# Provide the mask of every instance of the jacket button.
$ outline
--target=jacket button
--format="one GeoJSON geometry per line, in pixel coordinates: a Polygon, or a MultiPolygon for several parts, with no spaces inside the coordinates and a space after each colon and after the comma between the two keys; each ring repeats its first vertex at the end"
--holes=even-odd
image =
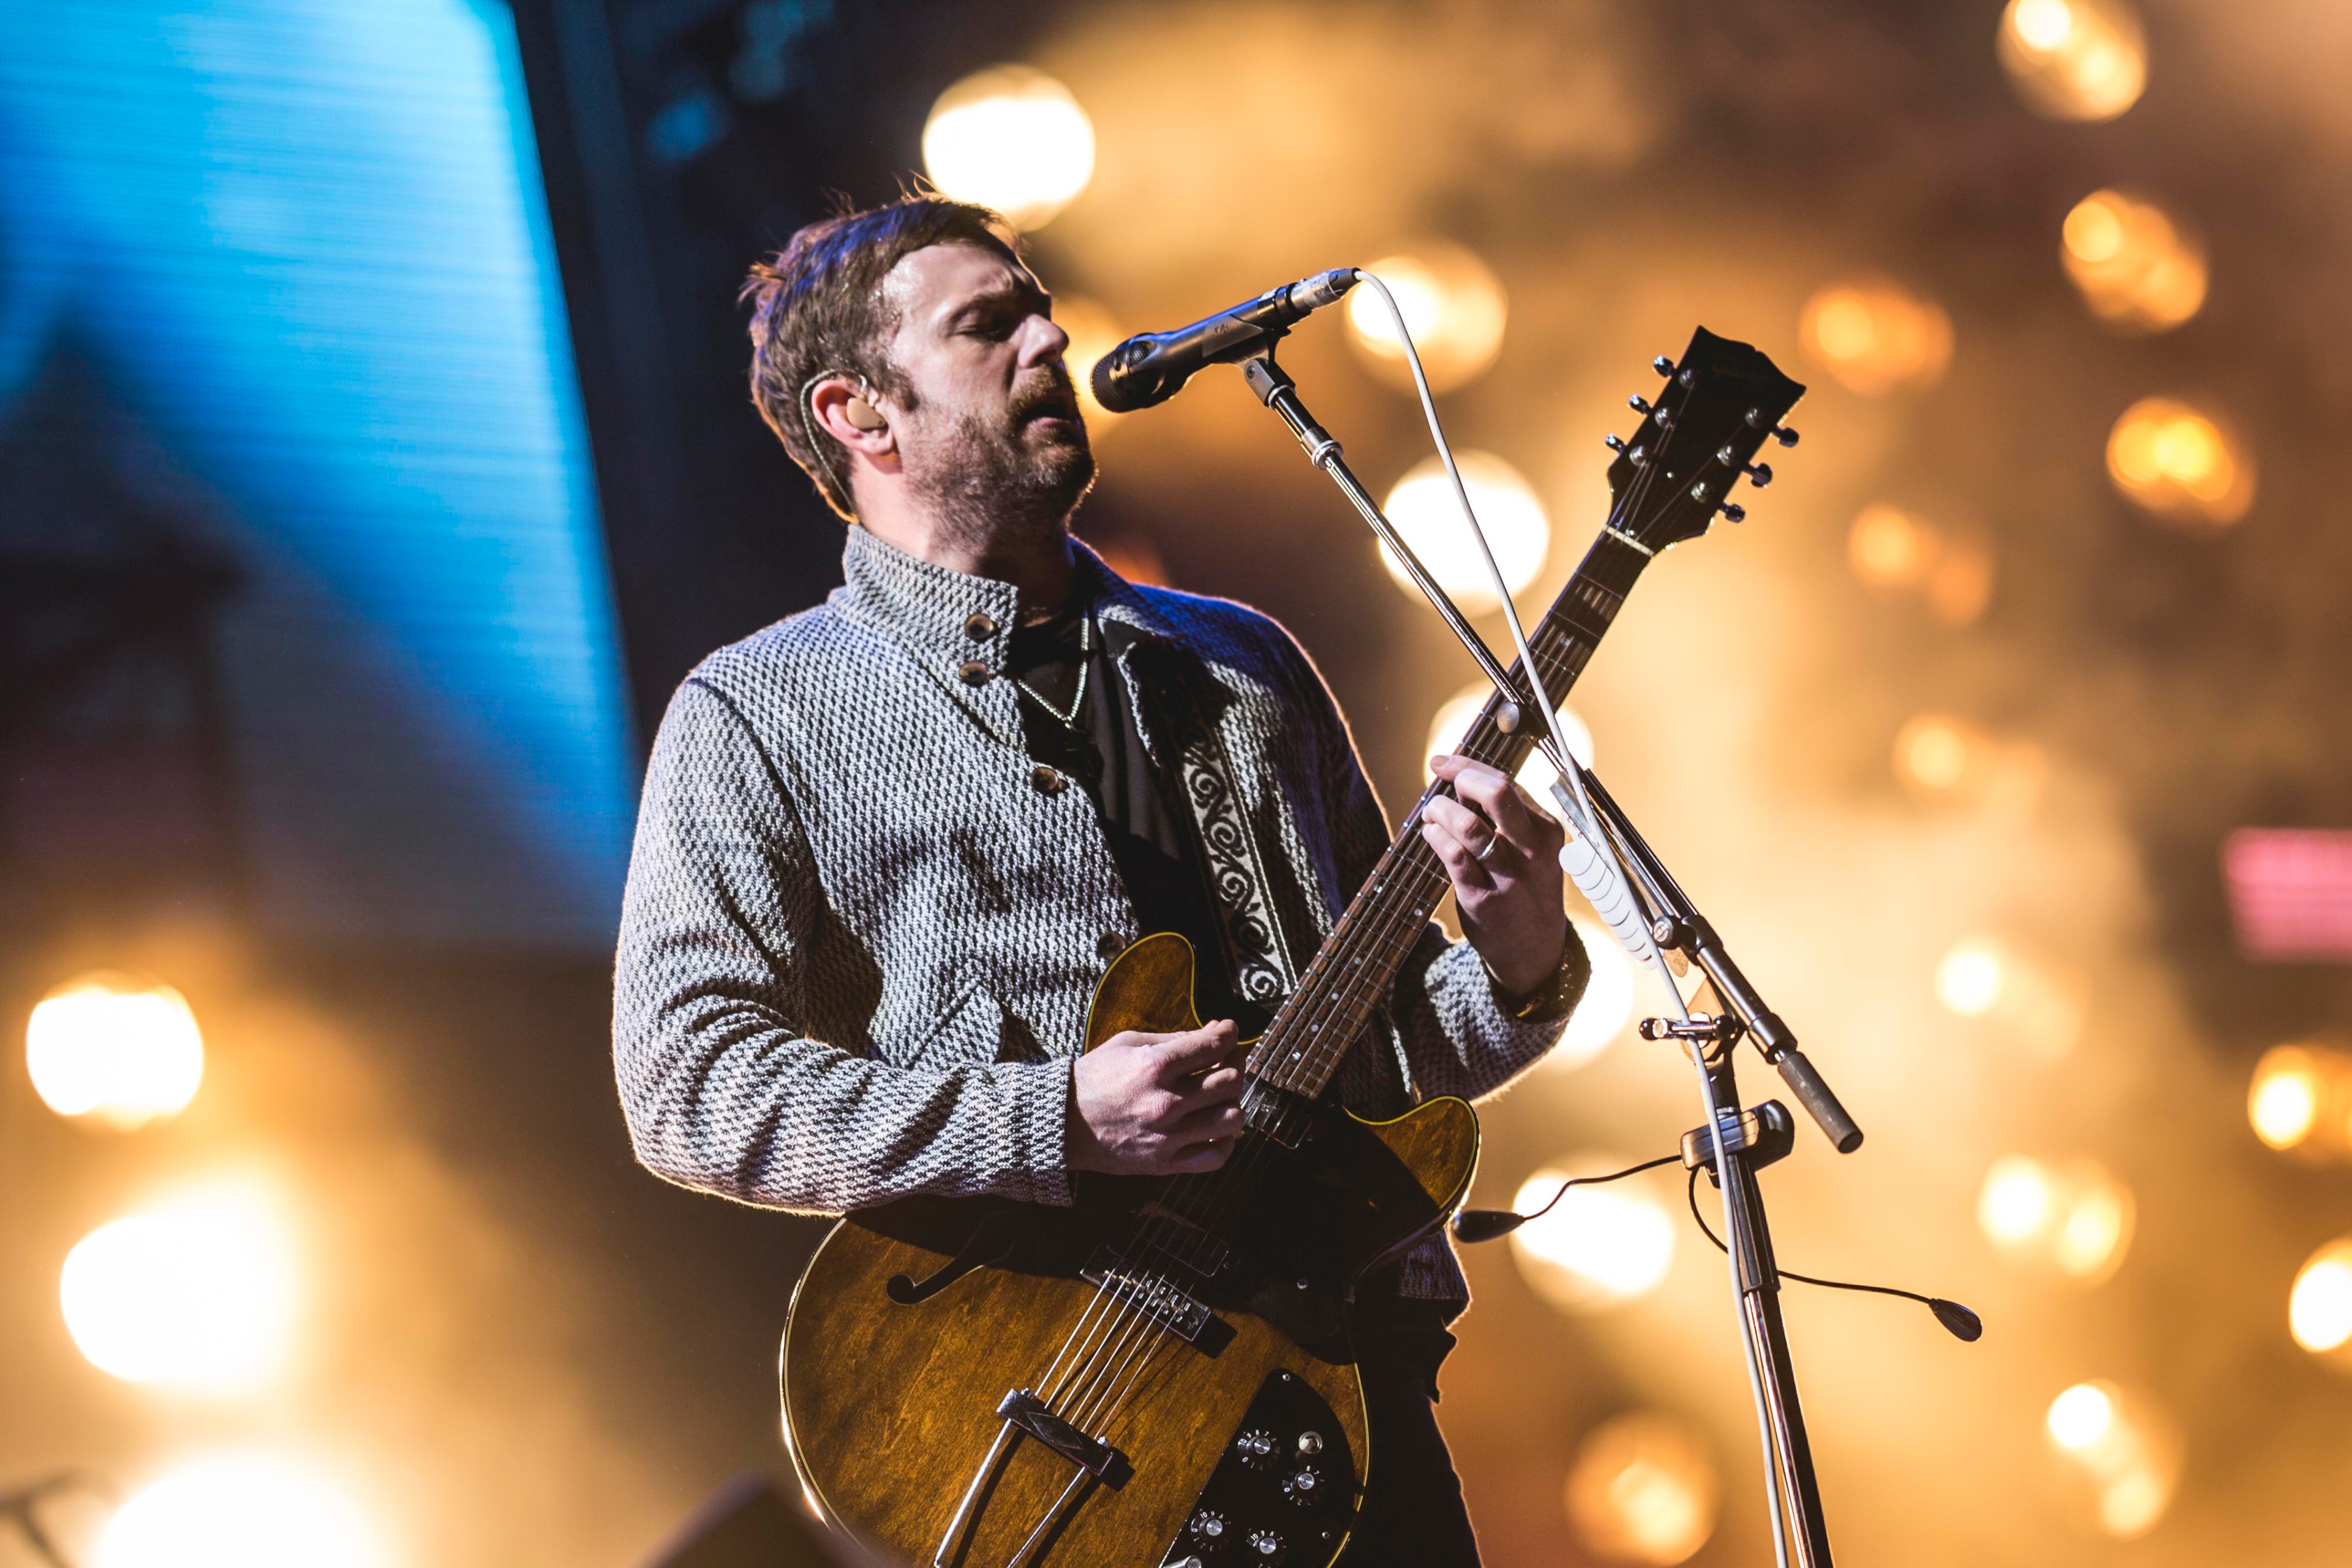
{"type": "Polygon", "coordinates": [[[1128,945],[1124,938],[1117,931],[1106,931],[1098,939],[1096,946],[1098,956],[1107,961],[1116,958],[1128,945]]]}
{"type": "Polygon", "coordinates": [[[1053,767],[1040,763],[1033,769],[1030,778],[1034,787],[1040,793],[1050,796],[1057,795],[1066,787],[1068,782],[1066,776],[1053,767]]]}
{"type": "Polygon", "coordinates": [[[994,637],[1000,628],[995,619],[984,612],[975,612],[963,624],[966,637],[977,641],[985,641],[994,637]]]}
{"type": "Polygon", "coordinates": [[[964,661],[959,668],[958,674],[961,679],[969,686],[977,687],[984,685],[991,678],[990,668],[984,661],[977,659],[964,661]]]}

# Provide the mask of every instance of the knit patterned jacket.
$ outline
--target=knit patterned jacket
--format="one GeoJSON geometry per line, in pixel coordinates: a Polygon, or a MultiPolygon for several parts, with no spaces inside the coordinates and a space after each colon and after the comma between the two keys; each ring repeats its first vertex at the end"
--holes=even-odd
{"type": "MultiPolygon", "coordinates": [[[[1141,935],[1087,793],[1032,763],[1003,656],[1019,608],[1013,585],[933,567],[851,527],[845,555],[846,584],[824,603],[711,655],[673,696],[649,762],[623,912],[615,975],[614,1055],[621,1097],[638,1160],[667,1180],[766,1207],[836,1214],[916,1194],[989,1194],[1053,1205],[1072,1201],[1065,1155],[1075,1059],[1091,995],[1109,960],[1141,935]]],[[[1233,603],[1129,584],[1080,548],[1080,575],[1130,693],[1145,650],[1195,659],[1223,700],[1213,717],[1295,973],[1304,966],[1390,842],[1388,826],[1328,689],[1295,641],[1272,619],[1233,603]]],[[[1351,1052],[1338,1083],[1343,1101],[1365,1114],[1393,1115],[1425,1095],[1492,1093],[1550,1048],[1586,978],[1581,943],[1570,940],[1547,1007],[1516,1019],[1475,952],[1431,926],[1405,964],[1383,1017],[1351,1052]]],[[[1407,1259],[1399,1289],[1414,1297],[1466,1301],[1466,1288],[1447,1244],[1433,1238],[1407,1259]]],[[[1158,764],[1163,743],[1138,710],[1138,729],[1158,764]]]]}

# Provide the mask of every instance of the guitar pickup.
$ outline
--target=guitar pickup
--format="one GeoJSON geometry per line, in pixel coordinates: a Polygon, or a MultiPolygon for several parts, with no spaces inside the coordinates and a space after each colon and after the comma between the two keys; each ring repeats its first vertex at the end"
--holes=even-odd
{"type": "Polygon", "coordinates": [[[1026,1391],[1015,1390],[1007,1393],[995,1413],[1053,1452],[1116,1490],[1123,1487],[1133,1473],[1131,1463],[1118,1448],[1087,1434],[1053,1413],[1044,1403],[1026,1391]]]}
{"type": "Polygon", "coordinates": [[[1081,1273],[1082,1279],[1142,1312],[1148,1318],[1213,1359],[1235,1337],[1235,1331],[1203,1304],[1163,1278],[1128,1271],[1113,1257],[1099,1253],[1081,1273]]]}

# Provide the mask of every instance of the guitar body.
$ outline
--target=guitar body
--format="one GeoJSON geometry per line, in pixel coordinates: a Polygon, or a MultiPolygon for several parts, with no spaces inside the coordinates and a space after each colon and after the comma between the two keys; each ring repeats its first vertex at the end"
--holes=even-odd
{"type": "MultiPolygon", "coordinates": [[[[797,1287],[781,1357],[785,1432],[801,1477],[830,1521],[877,1556],[930,1568],[1152,1568],[1161,1563],[1324,1568],[1343,1545],[1373,1458],[1346,1321],[1357,1279],[1442,1225],[1466,1194],[1477,1154],[1477,1120],[1466,1102],[1449,1097],[1381,1124],[1326,1110],[1296,1150],[1247,1133],[1219,1178],[1080,1178],[1069,1209],[987,1200],[913,1199],[845,1218],[826,1238],[797,1287]],[[1008,1394],[1036,1396],[1025,1421],[1005,1415],[1008,1394]]],[[[1129,948],[1099,985],[1087,1025],[1087,1047],[1122,1031],[1195,1028],[1190,944],[1162,934],[1129,948]]]]}

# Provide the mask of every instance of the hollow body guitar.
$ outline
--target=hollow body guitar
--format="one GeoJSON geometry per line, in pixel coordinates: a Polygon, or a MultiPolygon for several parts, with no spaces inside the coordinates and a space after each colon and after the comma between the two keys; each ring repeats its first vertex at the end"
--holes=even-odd
{"type": "MultiPolygon", "coordinates": [[[[1066,1209],[987,1199],[908,1199],[845,1218],[814,1255],[795,1293],[781,1357],[785,1433],[809,1493],[843,1534],[882,1560],[941,1568],[1325,1568],[1344,1546],[1376,1466],[1348,1327],[1356,1282],[1440,1226],[1465,1197],[1477,1158],[1477,1119],[1465,1100],[1434,1097],[1392,1121],[1367,1121],[1332,1105],[1328,1091],[1343,1055],[1368,1031],[1447,882],[1419,831],[1433,784],[1248,1056],[1243,1138],[1218,1173],[1154,1181],[1076,1175],[1066,1209]]],[[[1529,639],[1554,700],[1566,694],[1642,570],[1659,549],[1703,532],[1768,431],[1802,392],[1759,353],[1701,330],[1609,473],[1617,501],[1607,527],[1529,639]]],[[[1190,944],[1163,933],[1128,948],[1101,980],[1087,1020],[1087,1048],[1123,1031],[1196,1028],[1190,944]]],[[[1496,694],[1455,750],[1512,771],[1531,748],[1533,725],[1496,694]]]]}

